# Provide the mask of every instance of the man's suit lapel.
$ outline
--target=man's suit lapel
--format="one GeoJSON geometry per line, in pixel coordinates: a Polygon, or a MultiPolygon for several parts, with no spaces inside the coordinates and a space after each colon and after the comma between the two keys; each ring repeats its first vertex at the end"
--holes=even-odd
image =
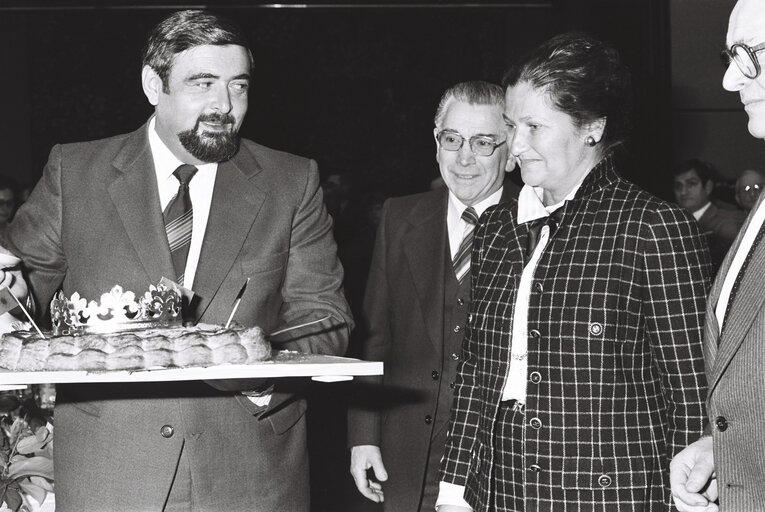
{"type": "MultiPolygon", "coordinates": [[[[705,362],[713,362],[711,368],[707,367],[707,372],[711,371],[711,379],[709,383],[710,393],[742,343],[748,331],[765,301],[765,294],[761,293],[765,285],[765,243],[759,243],[746,271],[746,278],[742,281],[736,294],[735,307],[729,306],[725,330],[721,336],[715,313],[723,283],[736,253],[739,249],[743,236],[751,222],[752,215],[750,215],[724,260],[713,286],[707,303],[705,329],[705,362]]],[[[763,201],[765,196],[762,196],[753,210],[752,214],[763,201]]]]}
{"type": "Polygon", "coordinates": [[[257,161],[248,153],[240,151],[234,159],[220,164],[217,173],[209,216],[201,251],[193,288],[199,299],[195,314],[197,320],[202,317],[223,281],[230,271],[246,239],[250,236],[266,238],[270,235],[266,232],[252,235],[253,224],[266,198],[266,192],[257,187],[251,179],[262,171],[257,161]]]}
{"type": "Polygon", "coordinates": [[[163,275],[173,279],[175,274],[161,211],[153,160],[148,141],[146,124],[129,136],[123,148],[113,161],[113,166],[121,173],[108,187],[108,192],[117,210],[126,232],[152,284],[157,284],[163,275]]]}
{"type": "Polygon", "coordinates": [[[447,207],[447,193],[445,188],[443,193],[428,196],[428,200],[420,202],[410,213],[408,220],[410,228],[402,238],[404,252],[410,268],[412,278],[424,316],[427,331],[434,346],[440,354],[443,349],[443,331],[444,281],[447,269],[445,265],[445,251],[447,247],[446,213],[447,207]]]}

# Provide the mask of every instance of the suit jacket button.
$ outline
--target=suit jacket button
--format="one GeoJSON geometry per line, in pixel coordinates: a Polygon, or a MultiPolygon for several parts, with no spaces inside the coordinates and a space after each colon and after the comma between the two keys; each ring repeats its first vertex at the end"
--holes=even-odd
{"type": "Polygon", "coordinates": [[[535,285],[535,288],[537,292],[541,293],[544,291],[544,287],[542,283],[541,282],[537,282],[535,285]]]}
{"type": "Polygon", "coordinates": [[[529,422],[530,426],[534,429],[538,430],[542,427],[542,423],[540,419],[536,417],[533,417],[529,422]]]}
{"type": "Polygon", "coordinates": [[[453,330],[455,333],[459,333],[461,329],[462,328],[458,325],[456,326],[455,326],[453,330]]]}
{"type": "Polygon", "coordinates": [[[608,475],[603,474],[605,475],[601,475],[598,479],[598,484],[602,487],[609,487],[612,483],[612,478],[608,475]]]}
{"type": "Polygon", "coordinates": [[[539,384],[541,382],[542,378],[541,374],[537,371],[535,371],[530,374],[530,381],[535,384],[539,384]]]}
{"type": "Polygon", "coordinates": [[[720,432],[724,432],[728,428],[728,424],[726,418],[722,416],[718,416],[715,421],[717,428],[720,432]]]}
{"type": "Polygon", "coordinates": [[[451,359],[455,361],[458,361],[459,359],[459,355],[456,353],[452,353],[451,355],[451,359]]]}
{"type": "Polygon", "coordinates": [[[529,331],[529,335],[533,338],[537,339],[541,338],[541,334],[538,330],[534,329],[533,329],[529,331]]]}
{"type": "Polygon", "coordinates": [[[594,322],[589,325],[589,331],[591,335],[596,336],[600,336],[603,331],[603,325],[597,322],[594,322]]]}
{"type": "Polygon", "coordinates": [[[450,389],[455,389],[456,385],[456,383],[454,382],[450,382],[449,385],[450,389]]]}
{"type": "Polygon", "coordinates": [[[174,432],[174,428],[170,425],[163,425],[160,430],[161,435],[165,438],[169,438],[173,436],[174,432]]]}
{"type": "Polygon", "coordinates": [[[457,300],[457,304],[460,306],[463,306],[465,302],[462,298],[458,298],[457,300]]]}
{"type": "Polygon", "coordinates": [[[540,466],[536,464],[532,464],[526,469],[534,473],[539,473],[541,472],[541,468],[540,466]]]}
{"type": "Polygon", "coordinates": [[[440,375],[439,376],[439,372],[435,370],[433,370],[431,375],[433,380],[438,380],[440,375]]]}
{"type": "Polygon", "coordinates": [[[426,415],[425,419],[425,423],[429,425],[431,424],[433,420],[431,415],[426,415]]]}

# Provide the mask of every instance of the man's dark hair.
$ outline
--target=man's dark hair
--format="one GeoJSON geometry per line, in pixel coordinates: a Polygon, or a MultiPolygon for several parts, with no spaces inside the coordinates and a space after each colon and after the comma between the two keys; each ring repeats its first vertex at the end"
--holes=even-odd
{"type": "Polygon", "coordinates": [[[714,182],[719,178],[719,173],[715,167],[710,163],[696,158],[692,158],[675,167],[673,173],[673,177],[676,177],[687,172],[692,170],[696,172],[701,181],[704,186],[711,180],[714,182]]]}
{"type": "Polygon", "coordinates": [[[154,27],[151,32],[143,51],[142,64],[150,66],[157,74],[162,81],[164,93],[169,93],[169,84],[168,80],[172,66],[174,56],[182,52],[198,46],[209,45],[221,46],[230,45],[238,45],[247,49],[251,69],[254,61],[246,39],[240,29],[230,20],[203,10],[185,10],[173,13],[154,27]]]}

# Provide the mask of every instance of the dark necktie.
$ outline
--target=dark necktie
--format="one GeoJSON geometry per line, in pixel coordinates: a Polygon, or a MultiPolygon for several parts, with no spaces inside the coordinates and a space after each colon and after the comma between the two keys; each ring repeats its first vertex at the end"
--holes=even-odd
{"type": "Polygon", "coordinates": [[[732,306],[733,306],[735,297],[749,265],[758,245],[762,240],[765,235],[765,221],[761,226],[753,241],[752,245],[735,279],[729,296],[728,303],[725,313],[721,330],[722,333],[727,323],[732,306]]]}
{"type": "Polygon", "coordinates": [[[463,234],[463,238],[459,248],[453,259],[453,268],[458,281],[461,284],[469,269],[470,265],[470,259],[472,248],[473,237],[475,226],[478,221],[478,217],[475,211],[472,207],[468,207],[463,211],[462,218],[467,224],[463,234]]]}
{"type": "Polygon", "coordinates": [[[528,223],[529,229],[527,239],[526,258],[530,259],[538,243],[542,227],[545,225],[549,225],[549,237],[551,238],[562,220],[563,214],[563,205],[548,216],[532,220],[528,223]]]}
{"type": "Polygon", "coordinates": [[[180,183],[178,191],[176,195],[167,206],[163,214],[169,244],[173,263],[177,275],[176,283],[184,285],[184,273],[188,255],[192,232],[193,211],[189,189],[189,183],[198,169],[191,165],[184,165],[178,167],[173,173],[180,183]]]}

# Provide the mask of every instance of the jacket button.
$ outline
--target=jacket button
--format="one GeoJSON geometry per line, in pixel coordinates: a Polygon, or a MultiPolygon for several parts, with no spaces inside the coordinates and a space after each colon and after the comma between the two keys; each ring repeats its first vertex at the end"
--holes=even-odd
{"type": "Polygon", "coordinates": [[[433,380],[438,380],[439,376],[439,372],[435,370],[433,370],[431,375],[433,380]]]}
{"type": "Polygon", "coordinates": [[[601,475],[598,479],[598,484],[602,487],[609,487],[612,483],[612,478],[608,475],[601,475]]]}
{"type": "Polygon", "coordinates": [[[457,304],[460,306],[463,306],[465,302],[462,298],[458,298],[457,300],[457,304]]]}
{"type": "Polygon", "coordinates": [[[541,338],[541,334],[538,330],[534,329],[533,329],[529,331],[529,335],[533,338],[537,339],[541,338]]]}
{"type": "Polygon", "coordinates": [[[544,288],[541,282],[537,282],[535,285],[535,288],[537,292],[542,293],[544,290],[544,288]]]}
{"type": "Polygon", "coordinates": [[[450,389],[455,389],[456,385],[456,383],[454,382],[450,382],[449,385],[450,389]]]}
{"type": "Polygon", "coordinates": [[[542,427],[542,423],[540,419],[536,417],[532,417],[529,423],[531,427],[537,430],[541,428],[542,427]]]}
{"type": "Polygon", "coordinates": [[[426,415],[425,420],[424,420],[426,424],[430,425],[431,424],[433,420],[431,415],[426,415]]]}
{"type": "Polygon", "coordinates": [[[459,355],[456,353],[452,353],[451,355],[451,359],[455,361],[458,361],[459,359],[459,355]]]}
{"type": "Polygon", "coordinates": [[[530,381],[535,384],[539,384],[541,382],[542,378],[541,374],[537,371],[535,371],[530,374],[530,381]]]}
{"type": "Polygon", "coordinates": [[[541,472],[541,468],[540,466],[536,464],[532,464],[526,469],[534,473],[539,473],[541,472]]]}
{"type": "Polygon", "coordinates": [[[728,424],[726,418],[722,416],[718,416],[715,421],[717,428],[720,432],[724,432],[728,428],[728,424]]]}
{"type": "Polygon", "coordinates": [[[165,438],[169,438],[173,436],[174,432],[174,428],[170,425],[163,425],[160,430],[161,435],[165,438]]]}
{"type": "Polygon", "coordinates": [[[453,330],[455,333],[459,333],[461,329],[462,328],[458,325],[456,326],[455,326],[453,330]]]}
{"type": "Polygon", "coordinates": [[[589,330],[590,334],[596,336],[600,336],[603,331],[603,325],[597,322],[594,322],[589,325],[589,330]]]}

